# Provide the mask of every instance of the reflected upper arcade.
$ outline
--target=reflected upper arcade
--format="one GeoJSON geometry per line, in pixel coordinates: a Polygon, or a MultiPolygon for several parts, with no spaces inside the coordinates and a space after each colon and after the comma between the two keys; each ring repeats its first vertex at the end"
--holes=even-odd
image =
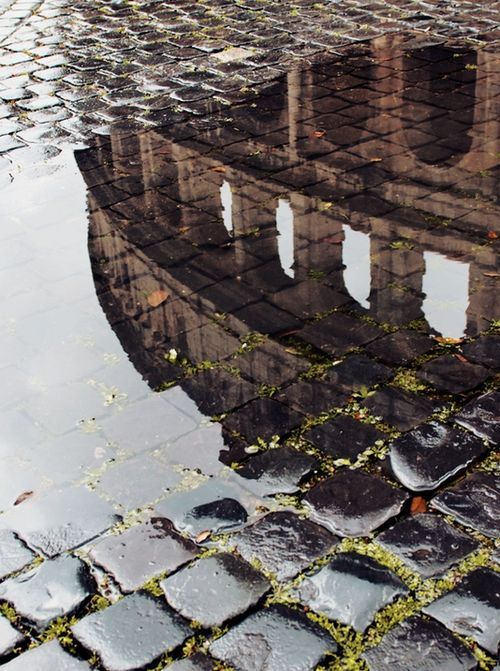
{"type": "MultiPolygon", "coordinates": [[[[79,152],[77,159],[89,189],[90,225],[89,247],[99,301],[135,365],[154,386],[172,375],[163,355],[173,348],[191,362],[218,361],[232,365],[241,354],[241,337],[253,330],[273,337],[275,372],[270,371],[267,351],[243,375],[251,384],[284,384],[289,367],[299,374],[306,364],[289,356],[279,336],[292,335],[336,358],[382,337],[387,330],[407,330],[418,320],[422,336],[476,337],[500,316],[493,242],[498,230],[499,55],[487,51],[457,50],[446,45],[414,48],[394,37],[384,37],[344,58],[289,73],[246,104],[137,135],[121,132],[103,140],[97,148],[79,152]]],[[[211,407],[211,414],[226,410],[222,402],[211,407]]],[[[231,399],[233,408],[246,401],[247,397],[231,399]]]]}

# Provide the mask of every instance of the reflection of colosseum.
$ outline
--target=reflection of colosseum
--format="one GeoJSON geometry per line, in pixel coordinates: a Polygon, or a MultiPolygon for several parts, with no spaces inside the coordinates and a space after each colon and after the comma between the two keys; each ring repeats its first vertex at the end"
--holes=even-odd
{"type": "Polygon", "coordinates": [[[455,51],[442,46],[403,51],[391,37],[379,39],[361,55],[292,72],[245,105],[203,119],[137,135],[115,134],[96,149],[81,151],[77,159],[89,187],[91,256],[98,293],[107,316],[138,369],[155,385],[167,372],[158,369],[162,353],[173,347],[194,362],[227,358],[239,345],[235,337],[250,330],[274,335],[293,332],[300,338],[304,317],[335,308],[399,326],[424,317],[433,332],[448,336],[475,335],[500,313],[494,275],[496,259],[488,239],[498,227],[499,85],[498,61],[487,51],[455,51]]]}

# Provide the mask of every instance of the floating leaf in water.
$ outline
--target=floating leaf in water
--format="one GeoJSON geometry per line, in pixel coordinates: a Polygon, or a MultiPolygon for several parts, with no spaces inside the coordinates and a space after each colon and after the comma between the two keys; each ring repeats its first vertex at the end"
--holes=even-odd
{"type": "Polygon", "coordinates": [[[203,542],[209,538],[211,534],[211,531],[207,530],[203,530],[205,531],[202,531],[196,536],[195,541],[198,544],[203,542]]]}
{"type": "Polygon", "coordinates": [[[436,336],[435,339],[438,342],[442,344],[459,344],[463,341],[460,339],[449,337],[436,336]]]}
{"type": "Polygon", "coordinates": [[[153,307],[157,307],[168,299],[169,295],[166,291],[162,290],[157,290],[149,294],[147,298],[148,303],[153,307]]]}
{"type": "Polygon", "coordinates": [[[34,492],[32,491],[25,491],[17,497],[16,501],[14,502],[14,506],[16,506],[20,504],[33,496],[34,492]]]}

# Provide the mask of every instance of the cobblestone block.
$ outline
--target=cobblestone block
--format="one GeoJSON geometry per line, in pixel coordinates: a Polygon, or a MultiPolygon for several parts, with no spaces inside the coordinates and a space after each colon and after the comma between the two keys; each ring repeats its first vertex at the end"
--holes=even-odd
{"type": "Polygon", "coordinates": [[[354,553],[345,553],[337,556],[317,573],[305,579],[295,591],[300,600],[315,611],[326,614],[329,618],[351,626],[357,631],[363,632],[372,622],[376,612],[399,597],[408,594],[408,589],[393,573],[370,558],[354,553]]]}
{"type": "Polygon", "coordinates": [[[160,601],[145,593],[137,592],[124,598],[106,609],[87,616],[72,627],[73,634],[83,646],[98,654],[106,671],[131,671],[151,664],[164,653],[181,645],[190,634],[190,630],[181,618],[160,601]]]}
{"type": "Polygon", "coordinates": [[[291,512],[275,512],[269,514],[232,538],[238,551],[246,561],[258,560],[264,571],[274,574],[278,580],[283,581],[293,577],[309,564],[328,552],[338,543],[338,539],[325,529],[291,512]]]}
{"type": "Polygon", "coordinates": [[[391,447],[390,460],[392,470],[400,482],[405,486],[414,491],[433,490],[465,468],[469,463],[483,454],[486,448],[480,439],[470,434],[433,421],[433,423],[424,424],[394,441],[391,447]]]}
{"type": "Polygon", "coordinates": [[[412,617],[398,625],[385,636],[380,644],[362,655],[371,671],[428,671],[434,671],[439,668],[454,669],[461,671],[469,671],[476,668],[477,663],[471,652],[455,637],[442,626],[431,620],[427,621],[417,617],[412,617]]]}
{"type": "Polygon", "coordinates": [[[44,496],[38,496],[33,498],[3,515],[0,523],[5,527],[10,528],[31,547],[49,557],[54,557],[64,551],[72,549],[89,541],[110,527],[120,519],[114,512],[109,505],[85,488],[76,487],[54,490],[44,496]]]}
{"type": "Polygon", "coordinates": [[[54,671],[55,668],[59,671],[90,671],[91,667],[87,663],[76,658],[65,652],[57,641],[53,640],[38,647],[32,650],[27,651],[6,664],[2,665],[5,671],[25,671],[28,669],[36,669],[36,671],[54,671]]]}
{"type": "Polygon", "coordinates": [[[54,560],[48,560],[39,567],[9,579],[0,585],[0,597],[13,605],[18,613],[35,625],[38,630],[43,630],[56,618],[71,614],[79,608],[91,595],[93,587],[93,582],[85,565],[78,559],[71,557],[61,557],[54,560]]]}
{"type": "Polygon", "coordinates": [[[214,656],[233,666],[239,671],[248,671],[265,666],[271,671],[284,671],[288,668],[292,671],[308,671],[316,666],[326,652],[335,652],[337,646],[328,635],[300,614],[285,608],[274,607],[251,615],[223,636],[211,644],[210,651],[214,656]]]}
{"type": "Polygon", "coordinates": [[[321,451],[336,458],[345,458],[354,460],[365,450],[375,445],[379,441],[384,440],[386,436],[372,425],[364,423],[347,416],[340,416],[334,419],[314,427],[305,433],[304,437],[321,451]]]}
{"type": "Polygon", "coordinates": [[[458,586],[424,608],[423,611],[446,625],[449,629],[465,636],[470,636],[493,655],[497,654],[500,638],[500,578],[497,572],[486,569],[479,569],[467,575],[458,586]]]}
{"type": "Polygon", "coordinates": [[[451,515],[460,523],[473,528],[489,537],[496,538],[500,533],[500,519],[498,513],[498,508],[500,501],[500,486],[496,477],[490,474],[478,472],[470,475],[454,486],[441,492],[431,501],[431,505],[438,510],[446,514],[451,515]]]}
{"type": "Polygon", "coordinates": [[[419,514],[396,523],[394,526],[378,535],[375,541],[396,555],[415,572],[426,578],[442,574],[469,554],[478,548],[478,543],[463,533],[455,529],[438,516],[427,514],[419,514]]]}
{"type": "Polygon", "coordinates": [[[0,580],[12,573],[20,570],[29,564],[36,556],[17,538],[15,534],[7,530],[0,530],[0,580]]]}
{"type": "Polygon", "coordinates": [[[174,531],[170,522],[164,518],[156,517],[145,523],[134,527],[117,536],[113,535],[103,539],[91,549],[90,556],[93,561],[111,574],[125,592],[134,591],[154,577],[167,571],[171,572],[195,557],[197,553],[197,548],[192,542],[179,535],[174,531]]]}
{"type": "Polygon", "coordinates": [[[245,612],[252,606],[268,591],[270,584],[264,576],[254,569],[246,562],[228,553],[222,553],[211,557],[201,559],[162,581],[161,586],[165,593],[167,601],[172,607],[188,619],[198,622],[205,628],[217,626],[245,612]]]}
{"type": "Polygon", "coordinates": [[[17,646],[22,643],[25,637],[11,625],[8,619],[2,616],[0,619],[0,658],[8,654],[17,646]]]}
{"type": "Polygon", "coordinates": [[[341,469],[335,475],[321,482],[310,490],[303,500],[311,510],[311,519],[331,530],[343,536],[364,536],[380,526],[389,519],[399,513],[407,497],[404,493],[378,477],[356,470],[341,469]]]}
{"type": "Polygon", "coordinates": [[[500,400],[500,392],[490,392],[472,401],[466,405],[460,413],[454,417],[454,420],[480,437],[486,439],[495,445],[500,442],[499,416],[500,400]]]}

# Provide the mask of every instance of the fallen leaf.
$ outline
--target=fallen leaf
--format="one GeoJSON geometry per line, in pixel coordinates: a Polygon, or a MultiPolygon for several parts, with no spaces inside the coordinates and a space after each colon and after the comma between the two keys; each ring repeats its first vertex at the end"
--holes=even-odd
{"type": "Polygon", "coordinates": [[[370,161],[373,162],[380,162],[384,159],[383,158],[377,157],[373,158],[371,158],[370,161]]]}
{"type": "Polygon", "coordinates": [[[496,231],[488,231],[487,234],[487,238],[492,240],[498,238],[498,233],[494,232],[496,231]]]}
{"type": "Polygon", "coordinates": [[[344,235],[343,234],[339,234],[337,235],[333,235],[328,237],[324,239],[324,242],[335,245],[342,244],[344,239],[344,235]]]}
{"type": "Polygon", "coordinates": [[[469,361],[462,355],[458,353],[455,353],[455,358],[456,358],[460,361],[464,363],[469,363],[469,361]]]}
{"type": "Polygon", "coordinates": [[[226,171],[226,167],[224,166],[216,166],[211,168],[211,171],[218,173],[225,173],[226,171]]]}
{"type": "Polygon", "coordinates": [[[166,291],[162,290],[157,290],[148,295],[147,300],[150,306],[154,307],[158,307],[160,305],[168,299],[169,295],[166,291]]]}
{"type": "Polygon", "coordinates": [[[325,130],[315,130],[314,132],[313,130],[312,136],[316,138],[321,138],[325,136],[326,132],[325,130]]]}
{"type": "Polygon", "coordinates": [[[483,275],[487,277],[497,278],[500,277],[500,273],[496,272],[484,272],[483,275]]]}
{"type": "Polygon", "coordinates": [[[203,530],[205,531],[202,531],[196,536],[195,541],[198,545],[199,544],[203,542],[209,538],[211,534],[211,531],[207,530],[203,530]]]}
{"type": "Polygon", "coordinates": [[[462,339],[453,338],[449,337],[436,336],[435,339],[438,342],[444,344],[460,344],[462,341],[462,339]]]}
{"type": "Polygon", "coordinates": [[[422,496],[416,496],[412,498],[410,506],[410,514],[425,513],[427,510],[427,502],[422,496]]]}
{"type": "Polygon", "coordinates": [[[34,492],[32,491],[26,491],[21,494],[18,497],[14,503],[14,507],[20,504],[33,496],[34,492]]]}

